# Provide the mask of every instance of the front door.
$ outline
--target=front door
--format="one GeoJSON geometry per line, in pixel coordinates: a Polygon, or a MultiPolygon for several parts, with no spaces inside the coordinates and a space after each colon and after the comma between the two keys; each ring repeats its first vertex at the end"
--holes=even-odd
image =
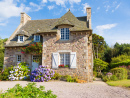
{"type": "Polygon", "coordinates": [[[40,63],[35,62],[37,61],[39,56],[33,55],[32,58],[32,71],[36,69],[34,68],[38,68],[39,64],[40,63]]]}

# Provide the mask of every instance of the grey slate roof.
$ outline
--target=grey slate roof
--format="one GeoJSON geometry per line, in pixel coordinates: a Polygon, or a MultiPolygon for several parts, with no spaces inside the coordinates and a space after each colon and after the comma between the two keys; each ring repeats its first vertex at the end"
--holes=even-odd
{"type": "Polygon", "coordinates": [[[9,44],[5,45],[5,47],[21,46],[26,46],[31,43],[33,38],[33,34],[39,33],[43,33],[47,32],[45,33],[52,32],[50,33],[57,32],[57,26],[60,25],[65,24],[73,26],[70,31],[70,32],[73,31],[92,30],[88,28],[87,29],[86,21],[86,17],[88,16],[79,17],[75,17],[69,10],[67,13],[60,18],[55,19],[51,19],[37,20],[30,20],[21,28],[20,29],[16,35],[10,42],[9,44]],[[22,43],[17,43],[17,35],[20,34],[20,33],[25,35],[29,37],[22,43]]]}

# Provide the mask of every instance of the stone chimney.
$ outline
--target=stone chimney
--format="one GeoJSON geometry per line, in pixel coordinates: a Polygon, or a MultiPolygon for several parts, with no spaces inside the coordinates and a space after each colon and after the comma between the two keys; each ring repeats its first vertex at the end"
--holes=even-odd
{"type": "Polygon", "coordinates": [[[21,22],[19,22],[23,25],[25,25],[25,23],[29,20],[31,20],[31,17],[25,13],[23,11],[21,14],[21,22]]]}
{"type": "Polygon", "coordinates": [[[87,7],[86,9],[87,13],[87,26],[90,30],[91,28],[91,7],[87,7]]]}

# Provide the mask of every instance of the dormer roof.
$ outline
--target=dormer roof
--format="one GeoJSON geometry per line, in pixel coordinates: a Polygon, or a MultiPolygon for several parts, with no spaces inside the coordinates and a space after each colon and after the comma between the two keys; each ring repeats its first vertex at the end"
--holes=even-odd
{"type": "Polygon", "coordinates": [[[69,20],[65,19],[66,20],[58,21],[58,22],[56,26],[54,27],[57,27],[63,25],[68,25],[74,27],[74,23],[73,25],[69,20]]]}
{"type": "Polygon", "coordinates": [[[23,30],[19,31],[16,35],[24,35],[28,37],[29,36],[27,31],[23,30]]]}

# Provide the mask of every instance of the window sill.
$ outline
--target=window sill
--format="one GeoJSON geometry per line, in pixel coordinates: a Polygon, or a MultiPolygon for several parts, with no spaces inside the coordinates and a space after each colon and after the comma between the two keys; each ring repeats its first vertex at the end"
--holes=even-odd
{"type": "Polygon", "coordinates": [[[17,41],[17,43],[23,43],[25,41],[17,41]]]}

